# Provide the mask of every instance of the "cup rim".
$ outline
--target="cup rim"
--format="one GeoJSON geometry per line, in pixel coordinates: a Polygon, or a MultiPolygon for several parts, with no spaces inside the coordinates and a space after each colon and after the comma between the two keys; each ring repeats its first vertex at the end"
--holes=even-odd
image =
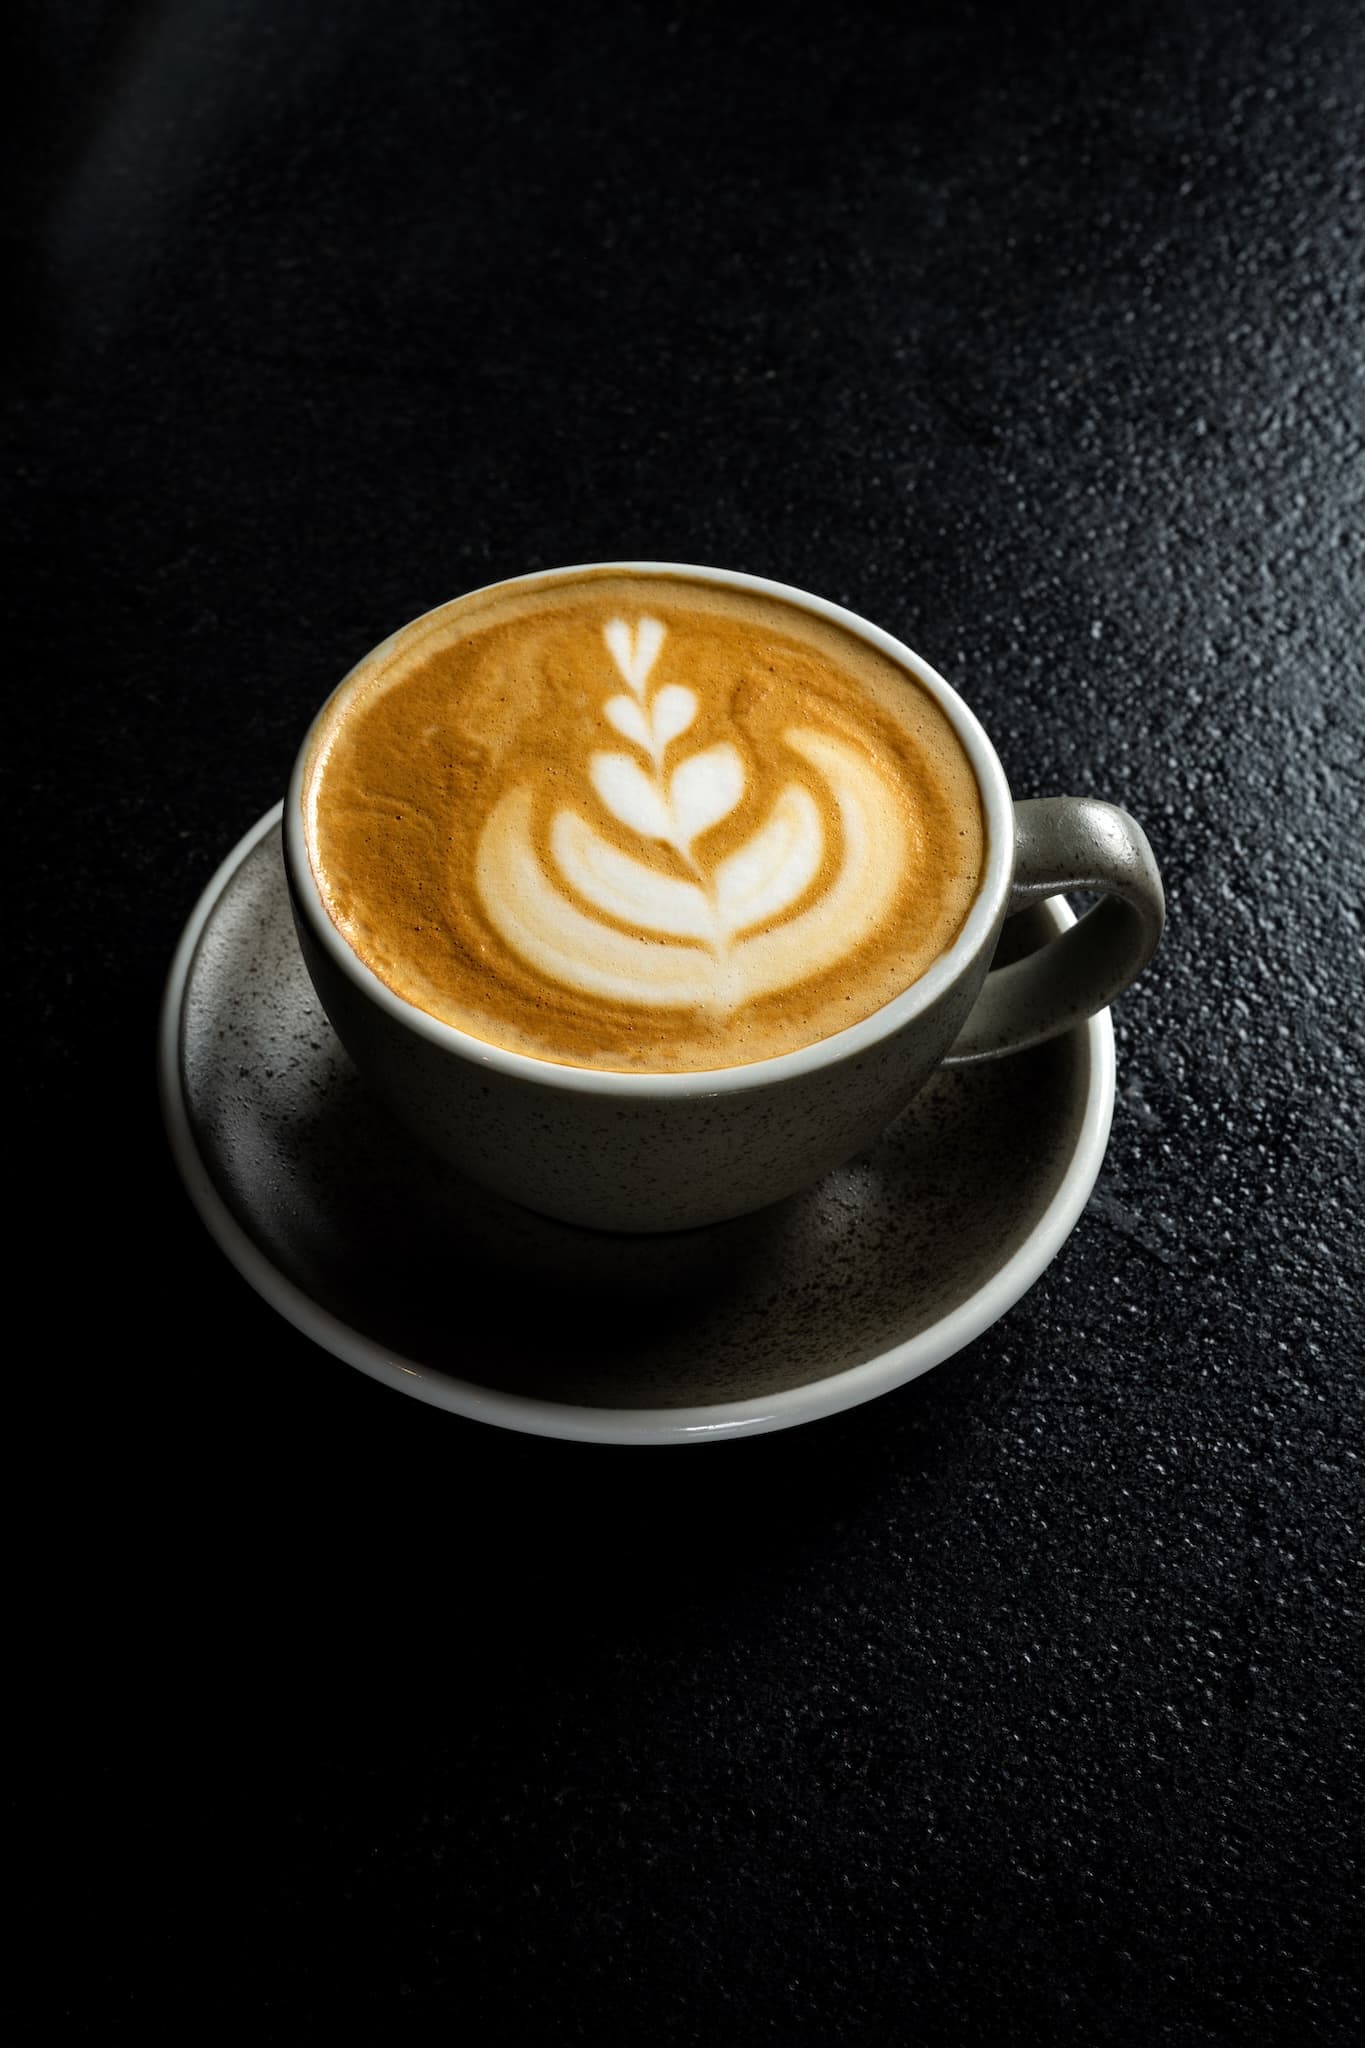
{"type": "Polygon", "coordinates": [[[490,1071],[559,1091],[645,1099],[716,1095],[783,1083],[865,1053],[930,1009],[969,970],[994,932],[1007,900],[1013,868],[1014,807],[1000,758],[972,709],[940,673],[902,641],[846,607],[775,579],[714,566],[650,561],[599,561],[527,573],[475,586],[414,616],[364,653],[335,686],[311,718],[291,768],[283,819],[286,868],[295,900],[332,963],[384,1015],[430,1044],[490,1071]],[[986,823],[985,872],[965,921],[953,942],[911,986],[855,1024],[786,1053],[736,1066],[663,1074],[579,1067],[498,1046],[431,1015],[390,988],[358,955],[330,917],[315,876],[304,827],[303,783],[315,736],[340,694],[384,649],[425,621],[478,595],[609,572],[667,576],[710,583],[778,599],[848,630],[906,669],[940,704],[969,757],[981,794],[986,823]]]}

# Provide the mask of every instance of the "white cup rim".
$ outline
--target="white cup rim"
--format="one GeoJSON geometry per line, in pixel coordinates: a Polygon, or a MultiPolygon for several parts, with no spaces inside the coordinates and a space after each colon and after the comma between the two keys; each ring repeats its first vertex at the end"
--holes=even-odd
{"type": "Polygon", "coordinates": [[[894,636],[843,606],[770,578],[711,566],[649,561],[602,561],[531,572],[469,589],[413,617],[364,654],[338,683],[311,720],[292,767],[283,819],[286,865],[295,899],[330,960],[380,1012],[429,1043],[488,1070],[558,1091],[638,1099],[700,1098],[783,1083],[864,1053],[930,1009],[968,971],[995,932],[1009,893],[1013,869],[1014,809],[1003,767],[982,725],[960,695],[930,664],[894,636]],[[780,600],[848,630],[909,671],[945,711],[974,769],[986,816],[987,848],[985,872],[963,927],[951,944],[909,988],[859,1022],[787,1053],[732,1067],[667,1075],[578,1067],[496,1046],[433,1016],[395,992],[361,959],[333,922],[317,884],[304,829],[303,780],[314,736],[337,696],[385,647],[435,615],[474,597],[523,585],[565,581],[606,572],[666,576],[715,584],[780,600]]]}

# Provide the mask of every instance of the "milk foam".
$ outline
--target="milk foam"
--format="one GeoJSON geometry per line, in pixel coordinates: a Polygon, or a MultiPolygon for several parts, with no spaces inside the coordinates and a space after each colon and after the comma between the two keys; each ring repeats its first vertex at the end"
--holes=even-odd
{"type": "Polygon", "coordinates": [[[985,835],[975,778],[945,715],[912,677],[854,636],[780,602],[662,576],[587,572],[580,581],[465,599],[396,636],[342,689],[315,745],[304,799],[312,863],[335,923],[377,974],[413,1003],[492,1042],[572,1064],[669,1072],[737,1064],[807,1043],[869,1013],[913,981],[959,930],[981,876],[985,835]]]}

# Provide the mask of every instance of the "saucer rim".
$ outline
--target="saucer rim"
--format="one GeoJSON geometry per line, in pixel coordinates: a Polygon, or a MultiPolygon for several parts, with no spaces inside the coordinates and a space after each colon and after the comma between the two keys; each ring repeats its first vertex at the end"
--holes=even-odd
{"type": "MultiPolygon", "coordinates": [[[[256,1293],[312,1342],[365,1375],[445,1412],[527,1434],[569,1441],[635,1444],[710,1441],[770,1433],[846,1411],[903,1386],[963,1349],[1014,1307],[1055,1258],[1085,1209],[1107,1150],[1115,1096],[1116,1059],[1112,1018],[1107,1008],[1075,1028],[1087,1035],[1090,1073],[1077,1141],[1057,1190],[1030,1233],[998,1270],[938,1322],[876,1356],[776,1395],[693,1407],[593,1408],[491,1389],[391,1351],[330,1312],[278,1268],[231,1212],[211,1179],[189,1117],[181,1060],[183,1007],[198,949],[227,886],[261,841],[282,824],[282,800],[264,813],[223,858],[199,896],[175,947],[163,992],[157,1042],[158,1091],[162,1120],[174,1162],[194,1207],[219,1248],[256,1293]]],[[[1052,898],[1044,906],[1064,930],[1076,916],[1064,899],[1052,898]]]]}

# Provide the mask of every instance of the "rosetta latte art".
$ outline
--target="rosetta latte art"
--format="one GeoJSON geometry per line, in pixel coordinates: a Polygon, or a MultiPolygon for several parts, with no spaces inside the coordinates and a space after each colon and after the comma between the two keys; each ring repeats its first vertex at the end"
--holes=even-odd
{"type": "Polygon", "coordinates": [[[702,706],[694,689],[675,683],[649,687],[668,633],[659,619],[643,615],[633,625],[614,617],[602,631],[606,650],[624,688],[605,698],[601,715],[627,747],[592,752],[583,767],[582,804],[567,802],[553,813],[546,848],[534,835],[535,791],[525,784],[505,790],[484,822],[477,849],[476,888],[485,913],[506,944],[541,976],[586,996],[646,1007],[694,1007],[724,1014],[834,968],[880,930],[906,882],[909,849],[902,802],[874,758],[844,735],[797,723],[784,729],[782,741],[811,771],[809,780],[790,778],[741,842],[712,865],[704,854],[707,834],[755,801],[744,755],[730,740],[688,751],[686,741],[702,706]]]}
{"type": "Polygon", "coordinates": [[[765,590],[732,588],[712,576],[604,566],[477,590],[414,621],[374,649],[335,693],[310,746],[302,795],[311,864],[335,927],[360,960],[402,1000],[492,1047],[562,1065],[657,1075],[727,1069],[799,1050],[866,1019],[904,994],[956,940],[978,889],[986,852],[983,810],[973,767],[947,714],[906,665],[859,634],[765,590]]]}

